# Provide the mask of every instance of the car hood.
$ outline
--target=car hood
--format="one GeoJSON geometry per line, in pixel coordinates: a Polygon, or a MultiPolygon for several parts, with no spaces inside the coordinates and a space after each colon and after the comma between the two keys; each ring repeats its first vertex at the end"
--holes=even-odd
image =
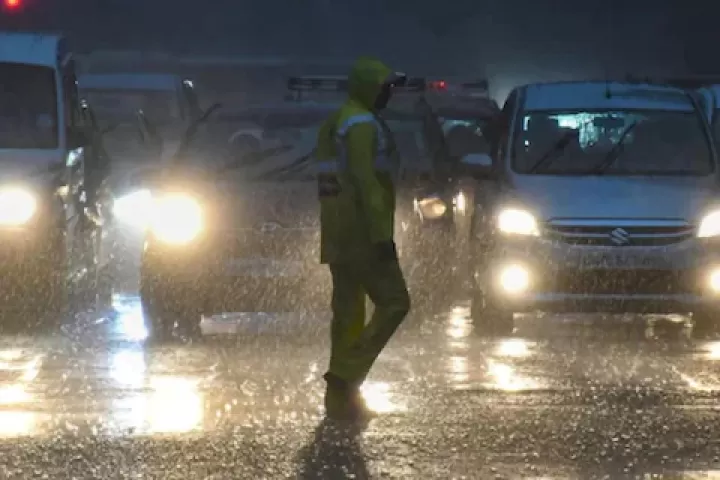
{"type": "Polygon", "coordinates": [[[253,181],[249,180],[233,181],[229,177],[220,182],[217,182],[209,196],[219,215],[219,223],[224,227],[246,229],[270,230],[279,228],[290,229],[310,229],[319,228],[319,201],[317,195],[317,184],[313,181],[253,181]]]}
{"type": "Polygon", "coordinates": [[[711,207],[720,206],[718,185],[714,177],[621,177],[599,176],[586,177],[570,176],[523,175],[515,177],[511,184],[510,197],[532,211],[543,221],[565,218],[649,219],[674,219],[694,222],[711,207]]]}

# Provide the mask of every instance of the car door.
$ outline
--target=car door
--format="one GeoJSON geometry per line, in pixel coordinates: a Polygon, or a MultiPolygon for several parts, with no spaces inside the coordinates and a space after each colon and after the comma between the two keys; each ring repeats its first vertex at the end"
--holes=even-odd
{"type": "Polygon", "coordinates": [[[62,71],[63,95],[63,108],[65,116],[67,147],[67,155],[65,176],[67,191],[64,197],[66,220],[66,252],[71,282],[75,283],[83,278],[87,272],[87,258],[89,239],[92,230],[88,224],[85,210],[87,203],[87,193],[85,189],[85,162],[87,141],[73,60],[65,64],[62,71]]]}

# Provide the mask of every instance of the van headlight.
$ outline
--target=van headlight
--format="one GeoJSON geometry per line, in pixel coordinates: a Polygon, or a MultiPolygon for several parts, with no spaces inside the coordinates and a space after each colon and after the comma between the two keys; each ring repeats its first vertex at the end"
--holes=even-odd
{"type": "Polygon", "coordinates": [[[532,236],[539,236],[539,231],[537,222],[533,214],[523,209],[509,208],[505,208],[499,212],[497,219],[497,227],[502,233],[509,234],[532,236]]]}
{"type": "Polygon", "coordinates": [[[415,206],[422,216],[424,218],[433,220],[442,217],[447,211],[447,205],[438,195],[432,195],[415,201],[415,206]]]}
{"type": "Polygon", "coordinates": [[[719,236],[720,234],[720,210],[709,213],[704,217],[703,217],[698,227],[697,236],[703,238],[719,236]]]}
{"type": "Polygon", "coordinates": [[[149,224],[149,213],[153,205],[151,192],[146,189],[140,189],[121,196],[114,200],[113,205],[113,215],[122,223],[143,230],[149,224]]]}
{"type": "Polygon", "coordinates": [[[153,200],[149,225],[150,229],[156,238],[166,243],[180,245],[188,243],[195,239],[203,230],[203,213],[200,203],[192,196],[180,193],[162,195],[153,200]]]}
{"type": "Polygon", "coordinates": [[[21,187],[8,187],[6,188],[0,188],[0,226],[20,226],[29,222],[36,213],[37,209],[37,200],[35,195],[30,191],[21,187]]]}

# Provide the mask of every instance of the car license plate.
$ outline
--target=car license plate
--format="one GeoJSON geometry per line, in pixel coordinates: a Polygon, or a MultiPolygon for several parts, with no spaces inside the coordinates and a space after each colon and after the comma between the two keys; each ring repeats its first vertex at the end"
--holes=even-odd
{"type": "Polygon", "coordinates": [[[231,276],[245,276],[266,278],[283,277],[294,277],[302,275],[303,269],[303,265],[299,262],[285,261],[263,258],[236,258],[226,262],[226,273],[231,276]]]}
{"type": "Polygon", "coordinates": [[[667,264],[662,255],[658,254],[642,254],[627,252],[598,252],[591,254],[585,254],[581,256],[579,261],[581,269],[657,269],[659,270],[667,268],[667,264]]]}

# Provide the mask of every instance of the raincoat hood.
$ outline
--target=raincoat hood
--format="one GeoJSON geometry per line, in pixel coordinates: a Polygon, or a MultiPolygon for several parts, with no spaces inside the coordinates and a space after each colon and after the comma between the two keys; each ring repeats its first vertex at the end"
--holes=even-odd
{"type": "Polygon", "coordinates": [[[353,100],[369,110],[374,110],[375,101],[381,91],[383,85],[388,79],[393,71],[380,60],[370,57],[360,57],[356,61],[351,71],[348,82],[349,97],[353,100]]]}

